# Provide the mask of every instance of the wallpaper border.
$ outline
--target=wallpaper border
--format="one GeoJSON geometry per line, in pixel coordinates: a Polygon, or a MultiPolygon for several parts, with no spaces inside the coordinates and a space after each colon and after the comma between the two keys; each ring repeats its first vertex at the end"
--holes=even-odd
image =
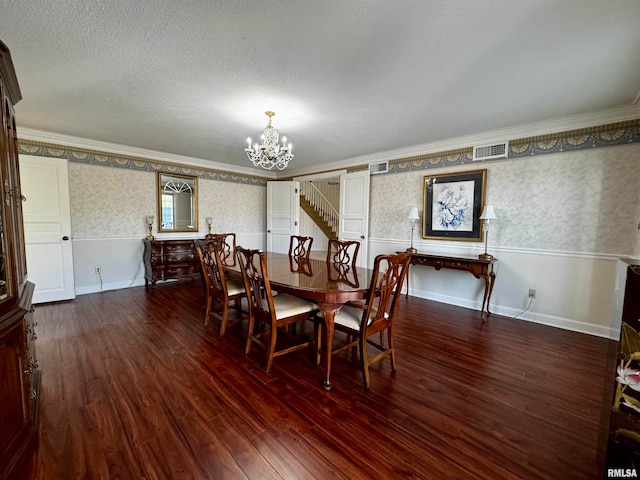
{"type": "Polygon", "coordinates": [[[71,162],[101,166],[129,169],[139,171],[175,173],[195,176],[204,179],[261,186],[266,186],[267,179],[261,177],[246,175],[242,175],[211,169],[142,158],[121,155],[105,152],[70,147],[35,141],[18,139],[18,153],[28,155],[59,158],[64,158],[71,162]]]}
{"type": "Polygon", "coordinates": [[[509,139],[509,149],[507,158],[480,160],[472,160],[473,146],[447,151],[409,157],[389,161],[389,169],[388,174],[433,168],[438,168],[510,160],[517,158],[526,158],[537,155],[623,145],[640,142],[640,119],[597,126],[517,139],[509,139]]]}
{"type": "MultiPolygon", "coordinates": [[[[561,152],[640,143],[640,118],[627,121],[542,135],[509,140],[509,149],[507,158],[474,161],[472,158],[473,146],[447,151],[414,156],[388,161],[389,171],[383,174],[405,173],[409,171],[502,161],[561,152]]],[[[223,171],[110,153],[51,144],[35,141],[18,139],[18,152],[22,154],[48,157],[63,158],[73,162],[102,166],[147,171],[156,171],[194,175],[203,179],[253,185],[265,187],[268,180],[262,177],[236,174],[223,171]]],[[[367,169],[368,165],[347,168],[351,172],[367,169]]]]}

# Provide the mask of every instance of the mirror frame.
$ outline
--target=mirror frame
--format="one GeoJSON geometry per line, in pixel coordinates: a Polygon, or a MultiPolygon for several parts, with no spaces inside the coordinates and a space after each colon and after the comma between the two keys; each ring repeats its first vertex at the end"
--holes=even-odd
{"type": "Polygon", "coordinates": [[[157,180],[157,194],[156,198],[157,206],[157,232],[198,232],[198,180],[197,176],[169,173],[171,172],[156,172],[157,180]],[[162,180],[167,177],[178,179],[188,180],[193,182],[192,204],[193,228],[163,228],[162,223],[162,195],[163,191],[162,180]]]}

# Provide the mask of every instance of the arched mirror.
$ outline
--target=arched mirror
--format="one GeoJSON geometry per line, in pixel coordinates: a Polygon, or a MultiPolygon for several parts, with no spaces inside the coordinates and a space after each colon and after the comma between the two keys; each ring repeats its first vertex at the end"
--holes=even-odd
{"type": "Polygon", "coordinates": [[[197,187],[197,177],[193,176],[172,174],[157,172],[157,181],[158,232],[198,232],[198,215],[197,208],[198,204],[197,187]]]}

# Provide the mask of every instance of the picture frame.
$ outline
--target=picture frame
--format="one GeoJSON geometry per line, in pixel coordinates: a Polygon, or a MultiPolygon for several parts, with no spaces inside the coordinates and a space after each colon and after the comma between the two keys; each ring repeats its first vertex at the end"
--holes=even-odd
{"type": "Polygon", "coordinates": [[[486,174],[487,169],[481,170],[424,176],[423,233],[423,239],[431,239],[482,242],[484,234],[480,217],[485,201],[486,174]]]}

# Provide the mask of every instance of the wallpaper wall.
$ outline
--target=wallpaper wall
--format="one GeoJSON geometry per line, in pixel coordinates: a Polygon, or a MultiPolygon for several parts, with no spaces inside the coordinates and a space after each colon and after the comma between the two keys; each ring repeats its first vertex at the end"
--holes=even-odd
{"type": "Polygon", "coordinates": [[[132,236],[144,236],[148,233],[145,221],[145,215],[156,215],[155,202],[155,175],[151,173],[114,168],[99,168],[94,166],[68,162],[72,234],[75,239],[132,236]]]}
{"type": "MultiPolygon", "coordinates": [[[[98,167],[92,165],[69,162],[69,183],[72,224],[72,232],[75,240],[108,237],[146,236],[148,232],[144,216],[152,214],[156,216],[156,176],[154,172],[137,171],[118,168],[98,167]]],[[[213,217],[213,231],[233,231],[243,233],[265,232],[266,189],[254,185],[217,181],[205,180],[201,178],[198,183],[199,193],[199,231],[205,234],[207,229],[205,217],[213,217]]],[[[157,224],[153,230],[156,234],[157,224]]]]}
{"type": "MultiPolygon", "coordinates": [[[[372,176],[371,201],[370,238],[409,239],[407,215],[411,206],[418,206],[422,218],[423,202],[423,180],[425,176],[446,172],[487,168],[486,203],[494,205],[498,220],[494,222],[490,237],[490,244],[495,247],[624,255],[637,255],[638,235],[637,225],[640,220],[640,144],[566,152],[484,164],[480,162],[453,168],[414,171],[401,174],[372,176]]],[[[417,230],[414,240],[420,241],[421,235],[417,230]]]]}
{"type": "Polygon", "coordinates": [[[200,193],[199,197],[200,207],[200,230],[205,231],[205,218],[209,216],[213,218],[212,230],[219,232],[262,233],[266,231],[266,188],[253,185],[214,181],[199,180],[200,193]]]}

